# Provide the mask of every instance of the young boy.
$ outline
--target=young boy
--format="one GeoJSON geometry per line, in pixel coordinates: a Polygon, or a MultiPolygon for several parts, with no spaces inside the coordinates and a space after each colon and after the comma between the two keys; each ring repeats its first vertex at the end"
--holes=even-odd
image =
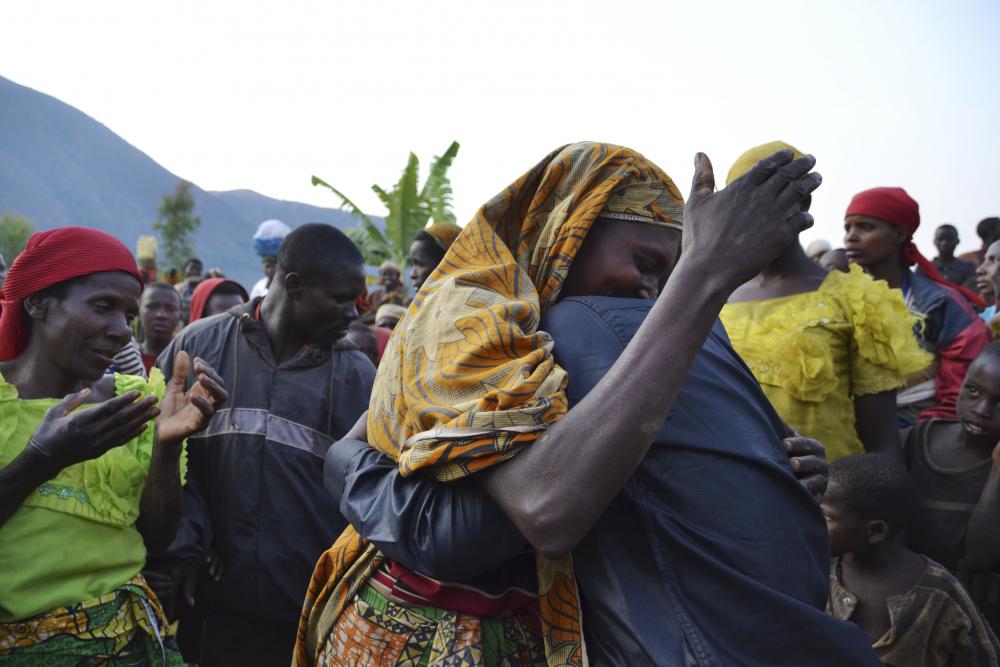
{"type": "Polygon", "coordinates": [[[903,667],[1000,666],[1000,644],[961,584],[940,565],[901,546],[900,533],[906,528],[917,499],[917,488],[905,469],[892,458],[877,453],[844,457],[829,466],[829,485],[821,505],[827,523],[833,559],[830,573],[831,585],[827,611],[837,618],[854,622],[869,636],[882,664],[903,667]]]}
{"type": "Polygon", "coordinates": [[[957,420],[930,420],[919,425],[907,435],[904,447],[907,466],[918,488],[919,502],[908,538],[910,548],[939,562],[962,582],[995,632],[1000,626],[1000,533],[1000,449],[1000,342],[994,342],[984,348],[972,363],[961,387],[957,402],[957,420]]]}

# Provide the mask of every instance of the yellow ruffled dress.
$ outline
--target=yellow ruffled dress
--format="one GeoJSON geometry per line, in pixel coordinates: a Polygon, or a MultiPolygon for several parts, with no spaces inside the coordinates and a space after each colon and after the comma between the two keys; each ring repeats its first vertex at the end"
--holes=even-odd
{"type": "Polygon", "coordinates": [[[901,293],[866,275],[857,265],[852,265],[849,273],[831,271],[816,291],[769,299],[727,304],[720,315],[733,345],[755,375],[780,416],[803,435],[823,442],[829,461],[865,451],[857,434],[854,397],[894,390],[904,386],[907,377],[922,370],[932,362],[932,357],[920,348],[912,330],[917,319],[908,310],[901,293]]]}

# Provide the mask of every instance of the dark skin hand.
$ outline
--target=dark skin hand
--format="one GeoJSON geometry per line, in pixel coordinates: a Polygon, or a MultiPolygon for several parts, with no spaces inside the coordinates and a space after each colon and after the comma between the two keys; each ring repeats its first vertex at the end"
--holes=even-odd
{"type": "Polygon", "coordinates": [[[143,433],[155,418],[157,431],[147,482],[140,505],[140,516],[136,524],[152,554],[165,549],[174,538],[180,513],[180,489],[179,458],[182,439],[206,426],[217,405],[225,400],[226,394],[216,373],[199,359],[195,365],[199,380],[187,393],[183,393],[183,382],[190,364],[183,351],[175,362],[185,370],[179,377],[176,369],[158,408],[154,396],[139,398],[139,393],[134,391],[104,401],[87,410],[75,410],[88,402],[94,391],[89,387],[69,395],[48,410],[24,451],[0,471],[0,525],[10,518],[27,496],[43,483],[55,477],[62,469],[87,460],[98,458],[112,448],[123,445],[143,433]]]}
{"type": "Polygon", "coordinates": [[[48,410],[25,449],[9,464],[0,470],[0,525],[6,522],[28,496],[40,485],[53,478],[65,467],[99,457],[112,448],[122,445],[141,434],[159,414],[155,397],[147,397],[139,400],[139,393],[133,391],[103,402],[88,410],[73,412],[86,402],[93,392],[89,387],[70,395],[48,410]]]}
{"type": "Polygon", "coordinates": [[[793,429],[789,429],[792,435],[784,439],[783,444],[793,472],[800,482],[819,503],[823,499],[828,483],[828,464],[825,457],[825,451],[821,443],[815,440],[801,436],[793,429]]]}
{"type": "MultiPolygon", "coordinates": [[[[816,160],[809,156],[793,161],[791,152],[782,151],[764,160],[730,186],[716,194],[711,164],[703,153],[697,156],[694,183],[685,214],[684,252],[644,323],[608,373],[581,402],[513,459],[475,476],[536,550],[551,558],[569,553],[592,526],[641,461],[668,412],[693,361],[730,294],[780,254],[813,220],[801,207],[801,201],[820,185],[819,174],[808,174],[816,160]]],[[[574,261],[568,281],[572,281],[574,272],[588,273],[591,267],[574,261]]]]}
{"type": "Polygon", "coordinates": [[[196,598],[195,594],[199,575],[204,572],[209,579],[216,583],[221,582],[224,577],[224,570],[222,558],[214,549],[209,549],[204,560],[204,568],[185,562],[177,562],[168,574],[171,581],[171,596],[182,600],[188,608],[194,608],[196,604],[196,598]]]}

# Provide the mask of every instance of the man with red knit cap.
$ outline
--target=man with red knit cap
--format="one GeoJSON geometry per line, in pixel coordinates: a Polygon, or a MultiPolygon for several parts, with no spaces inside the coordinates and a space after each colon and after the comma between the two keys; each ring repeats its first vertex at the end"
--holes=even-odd
{"type": "Polygon", "coordinates": [[[854,197],[846,211],[844,244],[849,259],[875,278],[886,280],[890,287],[902,290],[909,308],[923,320],[916,333],[922,345],[935,355],[936,364],[923,374],[911,379],[910,387],[896,395],[899,420],[908,424],[933,417],[955,419],[958,394],[969,365],[981,349],[990,342],[990,334],[972,307],[983,305],[977,294],[946,281],[931,262],[919,252],[911,238],[920,224],[919,205],[900,187],[880,187],[864,191],[854,197]],[[910,270],[915,263],[918,271],[910,270]]]}

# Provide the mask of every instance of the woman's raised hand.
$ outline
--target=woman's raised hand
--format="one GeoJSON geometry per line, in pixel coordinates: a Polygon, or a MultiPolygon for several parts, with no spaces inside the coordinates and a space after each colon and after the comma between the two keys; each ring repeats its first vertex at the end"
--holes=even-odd
{"type": "Polygon", "coordinates": [[[684,252],[722,282],[723,287],[731,291],[751,278],[795,242],[799,233],[812,226],[813,218],[805,209],[804,203],[823,180],[819,174],[811,171],[816,159],[808,155],[794,160],[790,150],[781,150],[759,162],[749,172],[716,193],[713,169],[707,156],[700,152],[695,159],[695,174],[684,217],[684,252]]]}
{"type": "Polygon", "coordinates": [[[79,407],[85,403],[91,392],[89,388],[69,395],[48,410],[27,445],[43,455],[54,468],[54,472],[83,461],[98,458],[110,449],[124,444],[141,434],[148,426],[148,422],[160,414],[155,397],[149,396],[140,399],[140,392],[131,391],[98,404],[90,409],[74,412],[79,407]]]}
{"type": "Polygon", "coordinates": [[[163,397],[160,402],[160,415],[156,423],[158,443],[163,444],[171,443],[178,444],[189,436],[205,428],[215,413],[216,408],[227,400],[228,396],[222,379],[214,369],[201,359],[196,358],[193,366],[198,380],[185,393],[184,385],[191,366],[191,361],[187,352],[179,350],[174,360],[172,376],[168,382],[163,397]]]}

